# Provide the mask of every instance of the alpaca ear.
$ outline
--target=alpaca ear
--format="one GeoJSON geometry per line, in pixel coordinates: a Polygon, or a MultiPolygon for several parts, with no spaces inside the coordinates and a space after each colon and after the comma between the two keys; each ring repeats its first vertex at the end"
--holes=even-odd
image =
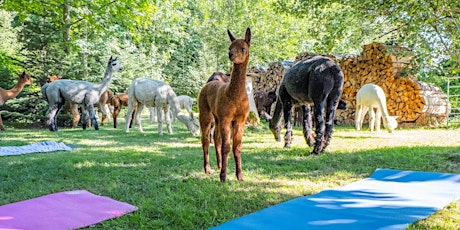
{"type": "Polygon", "coordinates": [[[111,55],[109,61],[112,61],[113,59],[111,55]]]}
{"type": "Polygon", "coordinates": [[[227,32],[229,36],[231,41],[234,41],[235,39],[235,38],[228,29],[227,32]]]}
{"type": "Polygon", "coordinates": [[[249,26],[246,31],[245,37],[245,41],[249,44],[248,45],[250,44],[251,36],[251,32],[249,26]]]}

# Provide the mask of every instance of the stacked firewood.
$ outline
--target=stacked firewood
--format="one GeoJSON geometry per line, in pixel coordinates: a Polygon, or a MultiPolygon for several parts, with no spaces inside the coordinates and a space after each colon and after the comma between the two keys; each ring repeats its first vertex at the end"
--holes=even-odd
{"type": "MultiPolygon", "coordinates": [[[[341,99],[347,103],[347,110],[337,110],[335,119],[338,124],[354,124],[356,105],[356,93],[364,84],[373,83],[382,87],[386,95],[389,115],[394,116],[398,116],[398,122],[403,126],[409,126],[413,125],[422,126],[430,126],[445,122],[449,111],[449,103],[446,96],[439,87],[426,83],[415,80],[412,76],[404,71],[410,64],[412,56],[408,49],[396,46],[389,46],[378,43],[373,43],[364,46],[360,55],[343,57],[335,55],[325,55],[332,58],[339,64],[343,71],[344,75],[344,82],[343,93],[341,99]]],[[[254,91],[272,89],[277,87],[286,70],[290,68],[294,63],[284,64],[288,62],[276,62],[270,64],[265,73],[260,75],[254,87],[254,91]]],[[[302,53],[296,57],[295,62],[297,62],[314,55],[310,53],[302,53]]],[[[250,68],[248,72],[253,71],[250,68]]]]}
{"type": "Polygon", "coordinates": [[[276,62],[270,63],[268,67],[263,67],[257,66],[248,68],[248,73],[254,73],[253,78],[253,86],[254,92],[263,91],[267,92],[275,89],[280,85],[281,80],[285,73],[293,64],[293,62],[287,61],[280,61],[276,62]]]}

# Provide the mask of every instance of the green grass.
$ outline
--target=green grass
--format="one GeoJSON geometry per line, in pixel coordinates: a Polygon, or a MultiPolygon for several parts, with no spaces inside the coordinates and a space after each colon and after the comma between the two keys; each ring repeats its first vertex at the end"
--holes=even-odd
{"type": "MultiPolygon", "coordinates": [[[[119,128],[114,130],[111,122],[99,130],[61,129],[55,133],[42,129],[16,129],[7,124],[7,131],[0,133],[0,146],[19,146],[40,141],[53,140],[75,146],[74,150],[16,156],[0,157],[0,205],[6,204],[57,192],[82,189],[137,206],[137,211],[93,226],[92,229],[206,229],[238,217],[293,198],[317,193],[324,189],[342,186],[367,177],[377,168],[442,172],[460,174],[460,130],[430,130],[424,129],[396,130],[394,134],[382,133],[357,132],[351,127],[336,126],[332,141],[326,152],[318,156],[311,156],[298,127],[294,131],[294,140],[292,149],[283,149],[283,143],[276,142],[265,124],[257,128],[246,128],[243,146],[243,182],[236,181],[233,157],[229,161],[229,173],[226,184],[219,182],[218,170],[209,175],[204,174],[200,138],[191,136],[182,124],[174,123],[174,134],[157,135],[157,124],[149,124],[147,120],[143,121],[145,133],[139,133],[136,128],[125,134],[123,119],[119,119],[119,128]]],[[[456,201],[425,220],[414,223],[408,229],[456,229],[460,224],[460,202],[456,201]]],[[[211,163],[215,169],[215,154],[211,146],[211,163]]]]}

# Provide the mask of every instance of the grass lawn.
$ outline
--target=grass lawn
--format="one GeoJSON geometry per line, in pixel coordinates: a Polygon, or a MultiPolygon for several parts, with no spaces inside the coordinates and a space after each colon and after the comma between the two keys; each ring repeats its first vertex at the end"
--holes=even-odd
{"type": "MultiPolygon", "coordinates": [[[[16,129],[6,123],[7,132],[0,132],[0,146],[18,146],[42,141],[53,140],[75,146],[75,150],[4,157],[0,157],[0,205],[11,203],[57,192],[83,189],[99,195],[105,196],[137,206],[138,211],[95,225],[91,229],[206,229],[238,217],[293,198],[314,194],[324,189],[342,186],[365,178],[378,168],[439,172],[460,174],[460,129],[397,129],[392,135],[386,132],[372,133],[365,131],[356,132],[351,126],[336,126],[332,141],[326,152],[318,156],[311,156],[302,136],[300,127],[295,128],[292,149],[283,149],[284,143],[276,142],[264,122],[260,127],[246,129],[243,141],[243,182],[236,181],[233,157],[229,160],[229,172],[226,183],[220,183],[217,169],[210,176],[204,173],[200,138],[191,136],[182,123],[174,122],[174,134],[158,135],[156,124],[149,124],[145,116],[143,133],[139,133],[135,127],[129,134],[124,131],[124,119],[119,119],[119,128],[114,130],[112,121],[105,126],[100,126],[100,130],[62,129],[54,133],[44,129],[16,129]]],[[[460,202],[456,201],[425,220],[416,222],[408,229],[457,229],[460,224],[460,202]]],[[[215,158],[212,146],[211,163],[215,170],[215,158]]]]}

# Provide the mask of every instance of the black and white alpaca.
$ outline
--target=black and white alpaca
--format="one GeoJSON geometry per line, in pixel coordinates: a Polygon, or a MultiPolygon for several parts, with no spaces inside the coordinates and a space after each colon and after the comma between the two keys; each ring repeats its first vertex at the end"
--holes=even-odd
{"type": "Polygon", "coordinates": [[[308,145],[314,147],[311,153],[316,154],[323,152],[328,145],[331,138],[334,123],[333,119],[337,108],[342,91],[344,80],[343,72],[340,68],[332,59],[322,56],[314,56],[299,62],[287,71],[282,80],[278,92],[278,96],[274,113],[269,125],[277,140],[280,141],[281,126],[279,123],[282,111],[284,116],[285,126],[287,130],[285,137],[285,148],[291,147],[292,130],[291,117],[291,109],[294,105],[298,105],[302,106],[303,112],[303,128],[304,136],[308,145]],[[316,137],[313,136],[312,129],[312,120],[310,110],[310,105],[313,105],[313,112],[315,119],[316,137]],[[324,111],[326,117],[324,120],[324,111]]]}

